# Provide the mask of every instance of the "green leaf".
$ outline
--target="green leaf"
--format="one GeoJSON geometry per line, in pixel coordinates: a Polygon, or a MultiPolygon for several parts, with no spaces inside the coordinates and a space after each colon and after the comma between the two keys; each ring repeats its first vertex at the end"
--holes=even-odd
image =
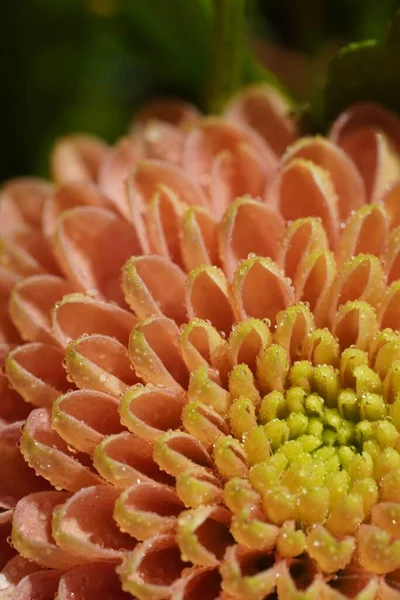
{"type": "Polygon", "coordinates": [[[383,43],[373,40],[349,44],[342,49],[330,64],[323,93],[312,101],[306,116],[310,117],[319,129],[325,130],[338,114],[354,103],[371,101],[379,103],[400,114],[400,11],[392,21],[387,37],[383,43]]]}

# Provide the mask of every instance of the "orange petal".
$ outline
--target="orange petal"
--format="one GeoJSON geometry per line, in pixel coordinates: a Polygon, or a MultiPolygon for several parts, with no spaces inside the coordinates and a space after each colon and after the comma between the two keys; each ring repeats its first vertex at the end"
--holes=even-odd
{"type": "Polygon", "coordinates": [[[209,567],[217,566],[223,558],[227,548],[234,543],[233,538],[230,533],[231,513],[226,508],[215,506],[202,506],[188,511],[184,511],[179,515],[177,531],[177,541],[186,560],[190,560],[193,564],[209,567]]]}
{"type": "Polygon", "coordinates": [[[71,446],[79,451],[89,454],[93,454],[95,448],[107,435],[120,432],[123,428],[120,423],[118,410],[119,402],[112,396],[92,390],[77,390],[60,396],[54,403],[52,409],[52,426],[59,435],[71,446]]]}
{"type": "Polygon", "coordinates": [[[96,564],[75,568],[62,575],[60,580],[56,598],[59,600],[97,600],[100,598],[111,600],[132,600],[132,597],[121,590],[121,584],[115,570],[114,565],[100,564],[96,564]]]}
{"type": "Polygon", "coordinates": [[[382,196],[382,202],[384,206],[390,222],[390,227],[394,228],[400,225],[400,182],[395,184],[382,196]]]}
{"type": "Polygon", "coordinates": [[[121,531],[126,532],[139,540],[144,540],[152,537],[158,533],[167,533],[175,529],[178,517],[185,507],[174,490],[168,486],[154,482],[146,482],[142,481],[125,490],[117,500],[115,504],[114,517],[121,531]]]}
{"type": "Polygon", "coordinates": [[[372,255],[360,254],[350,259],[338,273],[330,291],[330,307],[327,314],[331,320],[339,307],[349,301],[360,300],[367,302],[373,306],[377,306],[380,302],[385,289],[384,275],[381,264],[378,258],[372,255]]]}
{"type": "Polygon", "coordinates": [[[126,260],[132,255],[141,254],[141,247],[134,229],[125,221],[119,218],[113,213],[102,208],[85,206],[73,209],[64,213],[58,220],[57,230],[54,240],[54,251],[65,275],[84,291],[96,291],[101,297],[124,304],[120,285],[120,269],[126,260]]]}
{"type": "Polygon", "coordinates": [[[275,263],[269,258],[254,257],[243,261],[239,264],[234,276],[233,289],[233,294],[238,310],[241,319],[246,319],[252,317],[274,321],[277,313],[285,308],[294,301],[294,295],[290,280],[287,279],[275,263]]]}
{"type": "Polygon", "coordinates": [[[232,366],[239,365],[246,365],[255,373],[257,361],[259,356],[272,341],[272,336],[267,322],[257,319],[252,318],[240,323],[236,324],[229,337],[229,356],[232,366]]]}
{"type": "Polygon", "coordinates": [[[144,256],[140,257],[132,257],[125,263],[122,274],[122,285],[126,301],[140,319],[145,319],[154,316],[160,316],[164,315],[174,320],[179,325],[187,320],[185,304],[185,275],[177,265],[175,265],[165,258],[157,256],[144,256]]]}
{"type": "Polygon", "coordinates": [[[285,350],[291,361],[299,360],[301,350],[305,341],[309,334],[315,327],[313,314],[305,303],[300,303],[289,307],[285,310],[278,313],[276,317],[276,328],[274,336],[275,342],[285,350]]]}
{"type": "Polygon", "coordinates": [[[135,548],[136,540],[120,531],[113,518],[114,504],[120,493],[119,489],[106,485],[85,487],[66,499],[65,503],[56,507],[53,514],[52,533],[58,545],[67,552],[75,555],[85,560],[117,563],[121,561],[126,551],[135,548]]]}
{"type": "Polygon", "coordinates": [[[110,199],[119,212],[125,217],[129,219],[130,213],[128,199],[126,188],[126,181],[129,174],[135,163],[143,158],[143,150],[139,141],[133,137],[126,136],[120,139],[115,146],[110,148],[103,159],[99,169],[98,177],[98,181],[100,192],[110,199]]]}
{"type": "Polygon", "coordinates": [[[0,449],[1,453],[0,472],[0,507],[3,509],[7,507],[11,508],[15,506],[16,502],[31,492],[48,489],[48,483],[40,477],[36,476],[34,471],[27,465],[22,456],[18,446],[21,438],[21,428],[25,422],[21,421],[0,428],[0,449]]]}
{"type": "Polygon", "coordinates": [[[294,283],[296,301],[304,301],[309,305],[314,315],[317,324],[322,326],[325,322],[325,311],[326,305],[329,301],[329,294],[331,287],[336,275],[336,265],[333,253],[326,251],[315,251],[304,258],[297,273],[294,283]]]}
{"type": "Polygon", "coordinates": [[[340,233],[337,246],[335,252],[337,264],[339,269],[344,265],[346,261],[360,253],[369,254],[380,256],[384,248],[387,237],[389,233],[389,224],[387,215],[383,207],[379,205],[374,204],[365,206],[350,216],[344,228],[340,233]]]}
{"type": "Polygon", "coordinates": [[[202,366],[218,370],[222,369],[227,357],[227,346],[226,342],[219,332],[207,321],[195,318],[181,329],[180,346],[183,359],[187,367],[190,372],[194,371],[197,367],[202,366]]]}
{"type": "Polygon", "coordinates": [[[201,265],[219,265],[218,247],[217,224],[212,215],[206,210],[200,207],[189,207],[184,215],[181,224],[181,240],[180,238],[182,260],[187,272],[201,265]]]}
{"type": "Polygon", "coordinates": [[[53,600],[55,594],[56,594],[60,578],[63,572],[62,570],[51,570],[49,571],[44,571],[36,572],[26,575],[18,584],[15,588],[13,593],[12,598],[16,600],[53,600]]]}
{"type": "Polygon", "coordinates": [[[220,595],[222,580],[218,568],[204,568],[196,567],[186,571],[182,577],[174,584],[174,591],[170,600],[229,600],[228,596],[220,595]]]}
{"type": "Polygon", "coordinates": [[[274,88],[266,84],[259,84],[247,87],[233,98],[224,110],[224,115],[229,121],[248,126],[258,132],[277,154],[281,154],[296,138],[298,134],[295,120],[290,118],[291,107],[286,98],[274,88]]]}
{"type": "Polygon", "coordinates": [[[366,201],[364,183],[354,164],[348,157],[343,150],[334,145],[331,141],[321,136],[307,137],[301,139],[288,149],[283,158],[284,165],[294,158],[306,159],[321,167],[328,172],[338,198],[338,208],[339,216],[342,221],[346,219],[353,211],[361,207],[366,201]]]}
{"type": "Polygon", "coordinates": [[[72,284],[61,278],[51,275],[33,275],[35,276],[27,277],[15,285],[11,294],[10,301],[10,314],[15,325],[21,334],[21,336],[25,341],[40,342],[49,344],[53,344],[57,343],[52,332],[51,321],[51,312],[55,304],[61,300],[64,295],[73,293],[77,289],[72,284]]]}
{"type": "Polygon", "coordinates": [[[386,247],[382,257],[382,263],[384,267],[384,270],[387,276],[387,283],[390,284],[400,279],[400,226],[391,231],[386,243],[386,247]]]}
{"type": "Polygon", "coordinates": [[[165,161],[169,163],[179,165],[181,162],[185,136],[183,130],[173,124],[157,119],[151,119],[146,122],[141,124],[137,124],[133,131],[133,135],[139,138],[142,146],[144,155],[150,159],[156,159],[165,161]]]}
{"type": "Polygon", "coordinates": [[[5,425],[24,420],[30,412],[31,408],[14,389],[9,386],[7,378],[4,371],[5,360],[11,348],[9,345],[0,343],[0,416],[0,427],[5,425]]]}
{"type": "MultiPolygon", "coordinates": [[[[40,566],[26,559],[19,555],[18,555],[5,562],[4,566],[0,574],[0,583],[2,586],[1,590],[4,595],[4,600],[10,600],[15,589],[19,582],[25,578],[28,575],[41,572],[42,570],[40,566]]],[[[54,593],[51,599],[53,600],[54,597],[54,593]]]]}
{"type": "Polygon", "coordinates": [[[323,580],[316,567],[306,554],[301,557],[282,561],[278,566],[277,586],[279,598],[294,600],[302,598],[313,598],[317,599],[321,598],[320,592],[321,586],[323,580]]]}
{"type": "Polygon", "coordinates": [[[34,229],[24,228],[0,238],[0,266],[20,276],[29,276],[48,272],[57,274],[59,271],[47,241],[40,232],[34,229]]]}
{"type": "Polygon", "coordinates": [[[109,336],[95,334],[80,337],[69,344],[66,351],[65,365],[70,379],[81,389],[91,389],[110,394],[117,399],[131,385],[138,383],[139,379],[132,370],[130,361],[127,354],[127,348],[114,338],[109,336]]]}
{"type": "Polygon", "coordinates": [[[385,574],[396,570],[400,568],[400,541],[397,539],[392,539],[389,534],[378,527],[366,524],[362,524],[359,528],[356,535],[358,544],[358,559],[361,565],[366,570],[378,574],[385,574]]]}
{"type": "Polygon", "coordinates": [[[298,272],[301,272],[301,263],[308,255],[317,250],[323,251],[329,248],[326,232],[322,223],[321,219],[314,217],[305,217],[307,218],[298,219],[289,224],[284,235],[280,245],[280,254],[278,264],[283,270],[286,275],[294,281],[298,272]]]}
{"type": "Polygon", "coordinates": [[[388,327],[396,331],[400,329],[400,306],[399,302],[400,294],[400,281],[394,281],[382,299],[382,301],[379,307],[378,316],[381,329],[384,329],[388,327]]]}
{"type": "Polygon", "coordinates": [[[25,401],[36,406],[51,406],[52,402],[64,391],[70,387],[63,366],[63,353],[57,347],[39,343],[32,343],[23,345],[10,352],[6,360],[6,376],[13,387],[23,397],[25,401]]]}
{"type": "Polygon", "coordinates": [[[71,341],[85,334],[101,334],[116,338],[122,344],[127,346],[131,330],[137,321],[135,317],[130,313],[111,303],[102,302],[84,294],[74,294],[64,297],[62,301],[55,306],[52,317],[54,334],[64,348],[71,341]]]}
{"type": "Polygon", "coordinates": [[[39,474],[49,481],[56,487],[74,491],[90,485],[101,483],[100,478],[86,466],[81,463],[79,459],[89,463],[87,455],[79,456],[68,450],[67,443],[51,428],[51,413],[45,409],[35,409],[30,414],[26,422],[21,439],[21,451],[28,464],[39,474]]]}
{"type": "Polygon", "coordinates": [[[154,440],[161,434],[172,429],[178,429],[181,424],[181,413],[186,400],[182,394],[173,389],[163,388],[159,386],[155,387],[150,385],[144,386],[139,384],[128,389],[121,398],[120,409],[121,422],[131,431],[142,438],[150,440],[154,440]]]}
{"type": "Polygon", "coordinates": [[[378,596],[384,600],[397,600],[400,598],[399,581],[399,577],[400,573],[399,570],[389,573],[387,575],[380,578],[380,583],[379,588],[380,596],[378,596]]]}
{"type": "Polygon", "coordinates": [[[185,204],[177,199],[176,195],[168,186],[160,185],[158,190],[153,196],[145,213],[145,222],[147,229],[147,234],[151,252],[159,255],[180,265],[182,264],[180,241],[181,218],[185,208],[185,204]]]}
{"type": "Polygon", "coordinates": [[[230,298],[230,294],[227,281],[223,273],[219,268],[212,266],[201,266],[191,271],[188,277],[186,288],[186,304],[190,320],[195,317],[211,321],[212,326],[228,335],[236,319],[234,311],[230,298]]]}
{"type": "Polygon", "coordinates": [[[228,209],[219,227],[219,250],[222,263],[228,278],[232,278],[238,262],[252,254],[277,260],[279,246],[284,230],[284,221],[274,210],[258,201],[245,197],[235,200],[228,209]]]}
{"type": "Polygon", "coordinates": [[[345,304],[340,307],[334,318],[332,326],[332,332],[337,338],[342,349],[353,346],[361,350],[368,350],[379,330],[377,316],[373,307],[366,302],[360,301],[352,301],[345,304]]]}
{"type": "Polygon", "coordinates": [[[120,488],[126,488],[139,482],[158,482],[173,486],[174,480],[159,468],[153,457],[153,449],[151,444],[147,441],[141,438],[135,436],[127,432],[106,437],[96,448],[93,459],[95,467],[105,480],[120,488]]]}
{"type": "Polygon", "coordinates": [[[12,535],[12,542],[21,555],[45,567],[53,569],[61,568],[66,569],[81,563],[83,558],[62,549],[57,546],[51,531],[51,525],[54,508],[69,498],[70,494],[58,491],[48,491],[31,494],[19,501],[14,512],[12,535]]]}
{"type": "Polygon", "coordinates": [[[394,113],[376,104],[371,103],[355,105],[340,115],[333,125],[330,132],[330,138],[343,149],[355,163],[364,180],[368,198],[370,202],[379,200],[386,187],[395,182],[400,173],[400,162],[399,158],[400,144],[400,121],[394,113]]]}
{"type": "Polygon", "coordinates": [[[183,473],[189,469],[193,469],[204,472],[211,468],[212,464],[211,458],[202,443],[193,436],[180,431],[171,431],[155,439],[153,454],[155,460],[162,469],[175,477],[183,473]]]}
{"type": "Polygon", "coordinates": [[[59,139],[53,148],[51,156],[51,166],[52,178],[57,182],[80,181],[97,181],[99,169],[100,165],[106,154],[107,150],[107,145],[101,140],[93,136],[85,135],[74,135],[59,139]]]}
{"type": "Polygon", "coordinates": [[[222,585],[223,589],[235,598],[245,598],[249,600],[261,600],[267,597],[274,592],[276,584],[277,572],[274,553],[252,550],[236,544],[228,549],[225,558],[220,567],[223,582],[222,585]]]}
{"type": "MultiPolygon", "coordinates": [[[[321,583],[320,592],[323,598],[327,600],[346,600],[349,598],[356,600],[376,600],[378,596],[379,581],[377,577],[371,577],[371,574],[360,569],[354,568],[349,568],[340,571],[330,579],[321,583]]],[[[389,598],[382,596],[382,600],[389,600],[389,598]]],[[[395,600],[395,598],[390,599],[395,600]]]]}
{"type": "Polygon", "coordinates": [[[96,186],[90,182],[73,181],[59,185],[45,203],[43,208],[42,221],[43,232],[50,241],[56,232],[57,220],[61,213],[79,206],[98,206],[114,210],[113,204],[105,197],[100,194],[96,186]]]}
{"type": "Polygon", "coordinates": [[[292,220],[312,216],[321,218],[331,246],[335,244],[338,232],[339,221],[338,198],[331,179],[327,171],[309,160],[295,158],[284,165],[267,190],[266,199],[268,204],[273,207],[282,215],[285,220],[292,220]]]}
{"type": "Polygon", "coordinates": [[[41,225],[42,210],[47,199],[50,195],[52,190],[51,184],[44,180],[26,177],[13,179],[4,184],[0,191],[0,235],[7,235],[20,229],[28,228],[40,229],[41,225]]]}
{"type": "Polygon", "coordinates": [[[173,591],[173,584],[178,581],[184,570],[189,567],[191,563],[183,562],[179,548],[173,535],[165,534],[153,537],[138,545],[134,551],[126,556],[118,571],[122,584],[123,590],[142,600],[161,600],[170,598],[173,591]]]}
{"type": "Polygon", "coordinates": [[[133,126],[145,123],[154,119],[164,121],[173,125],[177,125],[186,124],[192,121],[196,121],[201,115],[200,111],[193,105],[188,102],[184,101],[179,98],[169,97],[158,97],[147,102],[143,108],[136,114],[133,122],[133,126]]]}
{"type": "Polygon", "coordinates": [[[147,383],[166,386],[178,391],[187,387],[189,375],[180,353],[179,346],[179,330],[175,322],[165,317],[156,317],[140,322],[132,331],[129,342],[129,356],[137,375],[147,383]]]}
{"type": "Polygon", "coordinates": [[[217,183],[217,179],[212,177],[213,168],[215,175],[222,175],[223,159],[220,166],[215,167],[215,163],[218,157],[227,157],[228,177],[228,189],[224,191],[223,186],[218,186],[220,192],[224,192],[224,201],[214,197],[215,206],[221,210],[228,198],[233,199],[232,195],[240,196],[246,193],[250,193],[257,196],[261,191],[257,190],[254,194],[254,183],[250,178],[257,173],[257,187],[270,176],[276,167],[277,160],[275,154],[258,134],[249,128],[239,126],[216,117],[203,118],[197,126],[192,128],[187,136],[183,156],[183,167],[195,184],[202,186],[211,199],[210,183],[217,183]],[[252,165],[252,170],[246,174],[240,168],[235,181],[229,182],[229,176],[235,175],[229,172],[232,162],[236,164],[243,160],[242,166],[246,163],[248,167],[252,165]],[[231,187],[229,183],[237,183],[245,188],[231,187]]]}

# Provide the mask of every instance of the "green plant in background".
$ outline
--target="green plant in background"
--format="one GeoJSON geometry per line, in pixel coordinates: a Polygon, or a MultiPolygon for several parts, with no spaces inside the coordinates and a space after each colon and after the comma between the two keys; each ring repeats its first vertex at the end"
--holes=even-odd
{"type": "Polygon", "coordinates": [[[396,110],[400,110],[399,61],[399,23],[395,20],[390,35],[384,40],[388,19],[399,5],[397,0],[216,0],[32,0],[11,2],[2,20],[2,72],[0,159],[0,179],[28,172],[45,173],[47,168],[45,157],[54,138],[72,130],[90,131],[112,141],[124,131],[136,107],[153,94],[179,95],[193,101],[203,109],[217,110],[224,96],[229,95],[241,83],[264,79],[296,96],[290,81],[285,81],[286,87],[253,56],[249,42],[256,39],[267,45],[264,52],[267,57],[271,43],[305,58],[311,69],[319,69],[317,84],[307,84],[301,99],[309,100],[306,108],[302,107],[303,121],[314,129],[324,130],[330,121],[346,104],[359,100],[377,100],[396,110]],[[342,50],[326,72],[332,49],[354,42],[342,50]],[[246,31],[241,16],[246,15],[246,31]],[[326,79],[325,87],[319,84],[326,79]]]}

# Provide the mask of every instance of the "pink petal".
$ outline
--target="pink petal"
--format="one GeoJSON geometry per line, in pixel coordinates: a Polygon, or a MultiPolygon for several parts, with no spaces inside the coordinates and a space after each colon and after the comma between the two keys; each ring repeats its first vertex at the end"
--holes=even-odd
{"type": "Polygon", "coordinates": [[[43,231],[47,238],[51,240],[56,232],[57,220],[61,213],[79,206],[99,206],[110,210],[114,210],[114,206],[107,198],[100,194],[96,186],[90,182],[78,182],[74,181],[59,185],[51,196],[44,204],[42,222],[43,231]]]}
{"type": "Polygon", "coordinates": [[[185,208],[185,204],[179,201],[176,196],[168,186],[160,186],[159,191],[154,194],[152,199],[145,214],[145,220],[150,248],[152,252],[181,265],[182,261],[180,245],[181,227],[181,218],[185,208]]]}
{"type": "Polygon", "coordinates": [[[103,478],[107,481],[120,488],[126,488],[138,482],[158,482],[173,486],[174,480],[158,466],[153,457],[153,447],[148,441],[126,432],[106,437],[97,447],[94,454],[94,465],[103,478]]]}
{"type": "Polygon", "coordinates": [[[163,160],[173,164],[180,165],[182,158],[182,154],[185,136],[184,131],[178,127],[167,122],[156,119],[151,119],[145,123],[137,125],[134,130],[134,135],[138,137],[142,145],[144,154],[147,158],[154,159],[163,160]]]}
{"type": "Polygon", "coordinates": [[[101,564],[96,564],[76,568],[65,573],[60,579],[57,596],[57,600],[98,600],[99,598],[106,600],[132,600],[131,596],[122,591],[120,582],[113,565],[101,564]]]}
{"type": "Polygon", "coordinates": [[[39,474],[49,481],[55,487],[74,491],[90,485],[101,483],[100,478],[89,467],[84,465],[81,460],[90,465],[87,455],[79,455],[69,450],[66,443],[51,426],[51,416],[50,411],[43,409],[35,409],[30,414],[26,422],[21,440],[21,451],[28,464],[39,474]]]}
{"type": "Polygon", "coordinates": [[[115,338],[124,345],[127,346],[131,330],[137,321],[132,314],[113,304],[97,300],[89,296],[82,294],[73,294],[63,298],[62,302],[55,306],[52,317],[54,334],[62,346],[67,346],[67,344],[85,334],[101,334],[115,338]]]}
{"type": "Polygon", "coordinates": [[[214,327],[228,335],[235,321],[236,321],[234,308],[232,304],[228,283],[221,269],[213,266],[200,266],[189,274],[186,286],[186,304],[190,320],[196,317],[206,320],[209,320],[214,327]]]}
{"type": "Polygon", "coordinates": [[[165,317],[156,317],[140,322],[132,331],[129,342],[129,355],[136,373],[144,382],[169,387],[179,391],[187,387],[189,375],[180,353],[179,344],[179,330],[175,322],[165,317]]]}
{"type": "Polygon", "coordinates": [[[76,285],[86,291],[94,291],[104,298],[124,304],[122,293],[120,289],[120,269],[126,260],[132,255],[141,254],[141,247],[134,229],[126,222],[107,210],[97,207],[79,207],[71,210],[63,214],[58,221],[57,232],[54,239],[54,250],[64,274],[76,285]]]}
{"type": "Polygon", "coordinates": [[[57,591],[59,581],[63,571],[53,570],[48,571],[36,572],[28,575],[21,580],[16,587],[12,595],[13,600],[54,600],[54,595],[57,591]]]}
{"type": "Polygon", "coordinates": [[[120,494],[120,490],[108,485],[85,487],[66,499],[65,503],[55,508],[52,527],[53,535],[60,547],[65,551],[85,560],[117,563],[121,561],[126,551],[135,548],[136,540],[119,530],[113,518],[114,504],[120,494]]]}
{"type": "Polygon", "coordinates": [[[54,337],[51,324],[51,312],[55,304],[61,300],[64,295],[72,293],[76,291],[76,287],[69,282],[59,277],[45,274],[27,277],[15,285],[12,292],[10,300],[10,314],[13,322],[21,334],[21,336],[25,341],[38,342],[49,344],[56,344],[57,342],[54,337]]]}
{"type": "Polygon", "coordinates": [[[250,127],[257,131],[279,156],[296,138],[298,134],[296,123],[290,116],[291,107],[286,98],[271,86],[265,85],[254,85],[246,88],[234,97],[225,109],[224,116],[230,121],[250,127]]]}
{"type": "Polygon", "coordinates": [[[55,402],[52,408],[52,425],[55,430],[69,445],[81,452],[93,454],[95,448],[107,435],[120,432],[123,428],[120,422],[118,410],[119,402],[112,396],[92,390],[77,390],[60,396],[55,402]]]}
{"type": "MultiPolygon", "coordinates": [[[[25,578],[28,575],[35,573],[39,573],[41,569],[37,564],[27,560],[21,556],[17,555],[10,559],[5,565],[0,574],[0,589],[4,595],[2,600],[11,600],[14,591],[19,582],[25,578]]],[[[54,595],[50,598],[53,600],[54,595]]]]}
{"type": "Polygon", "coordinates": [[[158,386],[156,387],[148,385],[144,387],[139,384],[127,390],[121,398],[120,410],[121,422],[132,432],[144,439],[154,440],[161,434],[169,430],[179,428],[181,424],[181,418],[182,410],[187,400],[184,395],[173,389],[165,388],[158,386]]]}
{"type": "Polygon", "coordinates": [[[400,182],[395,184],[384,194],[382,198],[382,202],[384,206],[390,222],[390,229],[394,228],[400,225],[400,182]]]}
{"type": "Polygon", "coordinates": [[[131,368],[131,364],[127,354],[127,348],[114,338],[106,335],[94,334],[81,337],[71,342],[67,348],[65,363],[69,376],[79,389],[95,390],[109,394],[117,398],[130,386],[140,381],[131,368]]]}
{"type": "Polygon", "coordinates": [[[233,285],[233,293],[240,317],[243,320],[252,317],[263,319],[268,319],[274,323],[277,312],[285,308],[294,301],[294,294],[291,286],[291,282],[286,279],[284,275],[274,262],[271,259],[255,257],[242,262],[238,267],[235,273],[233,285]]]}
{"type": "Polygon", "coordinates": [[[0,344],[0,416],[0,428],[4,425],[10,424],[16,421],[21,421],[25,419],[30,412],[31,408],[21,397],[16,391],[9,386],[7,378],[4,373],[4,366],[6,357],[11,348],[6,344],[0,344]]]}
{"type": "Polygon", "coordinates": [[[123,267],[122,285],[126,301],[130,307],[141,320],[155,316],[165,316],[175,320],[178,325],[187,320],[187,314],[185,304],[185,275],[181,269],[163,257],[155,256],[144,256],[140,257],[131,257],[123,267]]]}
{"type": "Polygon", "coordinates": [[[189,271],[201,265],[219,265],[218,246],[218,235],[217,224],[213,217],[208,210],[198,207],[190,207],[186,211],[181,222],[180,240],[182,257],[183,263],[187,271],[189,271]]]}
{"type": "Polygon", "coordinates": [[[332,332],[337,339],[342,349],[353,346],[361,350],[370,350],[379,330],[378,319],[375,311],[371,305],[362,301],[350,301],[340,307],[333,319],[332,326],[332,332]]]}
{"type": "Polygon", "coordinates": [[[106,154],[107,150],[107,146],[101,139],[88,135],[78,134],[62,138],[56,143],[52,151],[51,160],[51,166],[52,178],[56,181],[60,183],[72,181],[97,181],[100,165],[106,154]]]}
{"type": "Polygon", "coordinates": [[[50,406],[60,393],[67,390],[69,386],[63,366],[63,353],[58,347],[40,343],[33,343],[20,346],[10,352],[6,360],[6,376],[13,387],[26,401],[35,406],[50,406]]]}
{"type": "Polygon", "coordinates": [[[48,485],[46,481],[40,477],[36,476],[34,471],[29,467],[23,458],[18,446],[21,438],[21,428],[25,423],[21,421],[0,428],[0,449],[1,453],[0,470],[0,506],[7,507],[14,507],[17,501],[33,491],[48,489],[48,485]]]}
{"type": "Polygon", "coordinates": [[[200,366],[222,372],[224,363],[228,362],[227,351],[227,342],[212,324],[206,320],[195,318],[190,321],[190,323],[181,329],[180,344],[183,359],[190,373],[200,366]]]}
{"type": "Polygon", "coordinates": [[[38,230],[24,228],[0,238],[0,266],[21,276],[29,276],[48,272],[57,274],[59,271],[47,241],[38,230]]]}
{"type": "Polygon", "coordinates": [[[44,180],[33,178],[16,178],[7,182],[0,190],[0,235],[7,235],[20,229],[31,228],[40,229],[42,212],[44,205],[52,190],[52,185],[44,180]]]}
{"type": "Polygon", "coordinates": [[[252,253],[259,256],[277,259],[279,246],[284,230],[284,222],[280,215],[266,205],[252,199],[245,197],[232,202],[219,226],[219,252],[224,269],[229,279],[232,279],[234,272],[239,261],[246,258],[252,253]]]}
{"type": "Polygon", "coordinates": [[[124,217],[128,218],[130,213],[126,189],[126,181],[129,174],[136,162],[143,159],[143,150],[138,140],[133,137],[124,137],[119,140],[115,146],[110,148],[103,159],[99,170],[98,179],[100,192],[110,199],[117,209],[124,217]]]}
{"type": "Polygon", "coordinates": [[[386,248],[382,255],[382,263],[384,267],[384,270],[387,276],[387,284],[390,284],[395,281],[400,279],[400,228],[398,227],[392,230],[386,241],[386,248]]]}
{"type": "Polygon", "coordinates": [[[308,160],[295,158],[286,164],[271,183],[266,194],[267,203],[278,211],[284,219],[289,221],[306,217],[317,217],[321,218],[331,245],[335,244],[338,231],[339,218],[338,209],[338,198],[328,172],[308,160]]]}
{"type": "Polygon", "coordinates": [[[338,210],[340,219],[343,221],[350,215],[352,211],[361,207],[366,201],[366,197],[364,183],[354,164],[345,153],[345,152],[326,139],[321,136],[317,136],[313,138],[304,138],[300,140],[287,150],[283,158],[284,164],[295,158],[297,158],[309,160],[326,170],[329,174],[338,198],[338,210]]]}

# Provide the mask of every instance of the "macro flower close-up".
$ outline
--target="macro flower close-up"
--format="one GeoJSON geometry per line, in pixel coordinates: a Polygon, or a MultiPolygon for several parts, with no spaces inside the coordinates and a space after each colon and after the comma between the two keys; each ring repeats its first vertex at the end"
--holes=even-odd
{"type": "Polygon", "coordinates": [[[182,97],[155,97],[138,110],[124,135],[111,145],[91,134],[74,134],[56,139],[49,156],[49,178],[13,177],[0,190],[0,600],[400,600],[400,117],[390,108],[368,99],[350,104],[333,119],[324,135],[307,132],[288,96],[269,83],[259,82],[241,87],[224,100],[223,108],[208,115],[182,97]]]}

